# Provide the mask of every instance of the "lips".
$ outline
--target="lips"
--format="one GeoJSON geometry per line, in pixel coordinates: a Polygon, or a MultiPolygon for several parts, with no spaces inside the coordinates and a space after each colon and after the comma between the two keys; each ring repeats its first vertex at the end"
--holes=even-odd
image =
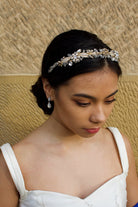
{"type": "Polygon", "coordinates": [[[100,129],[101,128],[91,128],[89,129],[85,129],[86,131],[93,134],[98,132],[100,129]]]}

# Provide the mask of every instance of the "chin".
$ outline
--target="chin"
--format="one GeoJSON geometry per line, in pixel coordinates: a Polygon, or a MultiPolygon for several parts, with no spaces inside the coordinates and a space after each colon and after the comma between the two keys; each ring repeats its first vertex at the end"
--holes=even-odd
{"type": "Polygon", "coordinates": [[[90,138],[96,135],[97,134],[86,134],[88,135],[84,134],[79,134],[77,135],[83,138],[90,138]]]}

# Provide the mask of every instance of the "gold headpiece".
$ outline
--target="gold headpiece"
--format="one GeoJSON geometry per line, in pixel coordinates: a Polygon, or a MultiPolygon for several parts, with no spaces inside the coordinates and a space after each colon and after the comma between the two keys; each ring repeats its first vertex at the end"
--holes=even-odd
{"type": "Polygon", "coordinates": [[[52,72],[54,68],[58,66],[61,67],[71,66],[75,63],[77,63],[84,59],[85,58],[99,58],[97,57],[104,58],[108,58],[112,60],[113,61],[114,61],[118,62],[119,58],[119,55],[117,51],[113,50],[109,50],[106,48],[102,48],[104,49],[98,49],[100,50],[95,49],[91,50],[83,50],[79,49],[75,52],[72,54],[68,54],[67,57],[63,57],[58,61],[56,62],[49,68],[48,73],[52,72]]]}

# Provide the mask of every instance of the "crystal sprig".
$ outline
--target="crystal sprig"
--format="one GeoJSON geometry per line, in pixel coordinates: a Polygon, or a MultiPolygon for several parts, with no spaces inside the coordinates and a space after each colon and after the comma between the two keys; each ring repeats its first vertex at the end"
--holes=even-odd
{"type": "Polygon", "coordinates": [[[71,66],[75,63],[77,63],[81,61],[85,58],[93,58],[91,59],[98,58],[108,58],[112,60],[113,61],[114,61],[118,62],[119,58],[119,55],[117,51],[113,50],[109,50],[106,48],[102,48],[104,49],[98,49],[100,50],[95,49],[91,50],[83,50],[79,49],[75,52],[72,54],[68,54],[67,57],[63,57],[58,61],[56,62],[49,68],[48,73],[52,72],[54,68],[58,66],[61,67],[71,66]]]}

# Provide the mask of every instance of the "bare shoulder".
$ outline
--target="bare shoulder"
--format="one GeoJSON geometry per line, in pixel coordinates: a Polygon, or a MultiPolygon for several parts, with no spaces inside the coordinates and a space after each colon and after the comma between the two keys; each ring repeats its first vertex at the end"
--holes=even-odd
{"type": "Polygon", "coordinates": [[[128,202],[127,207],[131,207],[135,205],[138,201],[138,177],[137,177],[135,161],[134,155],[129,139],[126,137],[128,136],[122,135],[123,139],[125,143],[128,157],[129,165],[129,169],[127,179],[127,191],[128,199],[127,197],[128,202]]]}
{"type": "Polygon", "coordinates": [[[128,157],[129,165],[129,173],[131,169],[132,170],[133,168],[133,172],[134,170],[136,175],[136,171],[135,160],[134,155],[131,144],[128,137],[126,135],[122,134],[123,139],[125,144],[128,157]]]}
{"type": "Polygon", "coordinates": [[[37,160],[38,150],[37,144],[33,143],[33,141],[29,138],[28,137],[26,138],[20,142],[16,144],[13,146],[13,150],[19,165],[22,173],[23,175],[26,174],[26,170],[30,168],[29,167],[33,164],[34,160],[36,161],[37,160]]]}
{"type": "Polygon", "coordinates": [[[28,163],[30,159],[30,162],[32,157],[33,159],[35,155],[37,156],[38,151],[39,147],[42,143],[43,146],[42,139],[42,134],[40,128],[40,127],[38,128],[32,132],[26,137],[22,140],[13,146],[13,149],[16,156],[19,162],[24,162],[28,163]]]}
{"type": "Polygon", "coordinates": [[[18,194],[17,192],[11,176],[8,169],[4,159],[1,150],[0,153],[0,206],[9,207],[17,207],[18,205],[18,194]]]}
{"type": "Polygon", "coordinates": [[[21,141],[13,146],[13,150],[19,165],[22,173],[24,177],[25,180],[27,176],[34,172],[32,171],[34,170],[35,171],[37,165],[39,161],[40,160],[41,160],[44,153],[44,149],[46,151],[48,145],[47,142],[47,137],[44,137],[43,139],[43,134],[39,128],[38,128],[21,141]]]}
{"type": "Polygon", "coordinates": [[[128,137],[126,135],[122,134],[123,139],[125,143],[126,148],[128,155],[129,156],[133,154],[132,148],[128,137]]]}

